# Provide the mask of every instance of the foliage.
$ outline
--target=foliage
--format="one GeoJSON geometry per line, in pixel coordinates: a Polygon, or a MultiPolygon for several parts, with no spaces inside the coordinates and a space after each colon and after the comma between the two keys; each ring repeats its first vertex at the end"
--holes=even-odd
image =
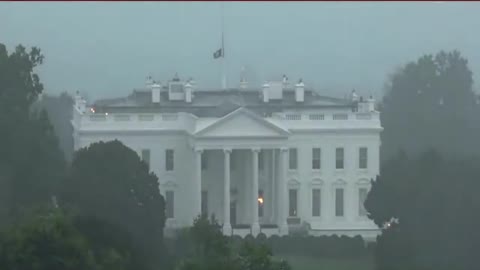
{"type": "Polygon", "coordinates": [[[473,269],[476,264],[476,251],[480,246],[480,234],[478,230],[480,223],[480,216],[477,210],[480,206],[480,200],[476,192],[480,187],[480,159],[469,159],[447,160],[435,152],[430,151],[413,160],[404,155],[400,155],[383,167],[380,176],[372,184],[372,189],[365,204],[371,218],[379,225],[390,224],[383,233],[378,239],[376,253],[378,269],[433,269],[437,270],[446,269],[473,269]],[[398,219],[398,223],[390,223],[393,217],[398,219]]]}
{"type": "Polygon", "coordinates": [[[384,130],[381,135],[382,143],[382,157],[386,160],[391,157],[401,149],[409,154],[419,154],[433,147],[442,153],[456,154],[470,154],[478,152],[470,147],[476,140],[479,134],[478,115],[480,108],[476,103],[476,98],[472,88],[473,82],[472,73],[468,66],[468,62],[458,51],[446,52],[442,51],[434,55],[424,55],[416,61],[408,63],[396,72],[390,79],[386,87],[386,91],[382,106],[381,119],[384,130]]]}
{"type": "Polygon", "coordinates": [[[70,162],[73,156],[74,145],[73,144],[73,128],[70,121],[72,120],[72,109],[74,102],[72,96],[65,92],[62,92],[59,96],[49,95],[43,94],[41,100],[35,105],[40,109],[44,109],[46,110],[51,121],[56,134],[57,134],[59,140],[59,144],[64,154],[66,159],[70,162]]]}
{"type": "Polygon", "coordinates": [[[271,251],[264,241],[255,241],[254,239],[242,241],[240,245],[236,245],[238,238],[228,238],[222,234],[220,227],[215,219],[209,220],[204,216],[199,216],[194,222],[194,226],[184,233],[189,237],[181,237],[183,241],[191,241],[191,244],[194,248],[194,252],[182,258],[177,265],[177,269],[182,270],[195,270],[199,269],[212,270],[216,269],[247,270],[290,270],[289,264],[285,261],[278,262],[273,260],[271,251]]]}
{"type": "Polygon", "coordinates": [[[21,45],[17,46],[14,52],[9,54],[4,45],[0,43],[0,148],[2,152],[0,156],[0,220],[4,223],[11,223],[21,211],[35,205],[47,203],[56,193],[56,189],[65,174],[65,161],[52,127],[45,111],[32,111],[32,105],[44,88],[38,76],[33,70],[43,62],[43,56],[38,48],[33,47],[29,52],[21,45]]]}
{"type": "Polygon", "coordinates": [[[165,258],[161,256],[163,248],[164,206],[164,201],[159,190],[157,177],[148,171],[148,167],[135,152],[117,140],[114,141],[93,143],[88,147],[78,150],[75,154],[72,162],[71,169],[62,194],[62,202],[75,209],[78,215],[99,219],[118,226],[130,234],[136,253],[134,253],[142,258],[135,258],[135,261],[144,261],[148,268],[157,268],[166,264],[165,258]]]}
{"type": "Polygon", "coordinates": [[[99,269],[93,257],[89,252],[88,242],[82,236],[75,228],[67,217],[59,210],[55,210],[42,213],[30,218],[31,219],[10,230],[2,235],[0,250],[0,268],[7,269],[63,270],[68,269],[99,269]]]}

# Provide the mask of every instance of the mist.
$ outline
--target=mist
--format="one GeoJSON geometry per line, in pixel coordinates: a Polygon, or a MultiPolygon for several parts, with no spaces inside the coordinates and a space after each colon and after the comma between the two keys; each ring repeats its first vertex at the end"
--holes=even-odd
{"type": "MultiPolygon", "coordinates": [[[[326,94],[341,96],[355,88],[359,93],[380,95],[387,77],[397,67],[415,59],[420,55],[434,53],[440,50],[459,50],[468,60],[477,82],[480,68],[480,38],[477,33],[480,26],[478,16],[480,7],[474,3],[444,3],[434,2],[412,3],[254,3],[224,2],[225,44],[228,87],[237,87],[241,69],[245,67],[251,83],[259,85],[264,81],[286,74],[293,80],[303,79],[309,85],[326,94]]],[[[4,2],[0,4],[0,39],[10,50],[17,44],[40,47],[47,59],[39,70],[47,93],[56,94],[65,91],[72,93],[78,90],[93,99],[127,95],[134,87],[142,87],[144,79],[149,74],[161,80],[170,79],[176,71],[182,77],[194,77],[200,88],[217,88],[221,86],[220,65],[211,55],[221,46],[221,3],[166,2],[162,3],[18,3],[4,2]]]]}

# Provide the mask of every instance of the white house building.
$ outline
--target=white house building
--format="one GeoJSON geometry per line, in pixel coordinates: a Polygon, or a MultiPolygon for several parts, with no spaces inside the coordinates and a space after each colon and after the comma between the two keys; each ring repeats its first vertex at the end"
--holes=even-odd
{"type": "Polygon", "coordinates": [[[265,83],[261,88],[250,88],[243,79],[237,89],[209,90],[198,90],[194,81],[182,81],[177,78],[162,84],[149,80],[144,88],[134,90],[129,97],[98,101],[89,107],[81,96],[76,97],[73,121],[75,150],[95,142],[118,139],[137,152],[159,179],[159,187],[166,201],[166,228],[188,227],[200,213],[216,216],[226,235],[286,234],[300,227],[308,230],[311,235],[361,235],[366,238],[376,237],[380,230],[367,216],[363,204],[370,187],[370,182],[379,172],[379,156],[381,124],[372,98],[364,100],[358,99],[354,92],[349,100],[326,97],[306,87],[301,81],[291,86],[285,76],[283,81],[265,83]]]}

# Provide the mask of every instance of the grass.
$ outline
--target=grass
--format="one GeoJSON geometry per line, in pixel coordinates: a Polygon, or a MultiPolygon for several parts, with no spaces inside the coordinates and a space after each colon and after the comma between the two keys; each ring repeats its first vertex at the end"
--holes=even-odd
{"type": "Polygon", "coordinates": [[[307,256],[289,255],[278,255],[277,258],[282,258],[287,260],[291,265],[293,270],[374,270],[374,259],[368,256],[355,258],[347,258],[343,259],[327,258],[307,256]]]}

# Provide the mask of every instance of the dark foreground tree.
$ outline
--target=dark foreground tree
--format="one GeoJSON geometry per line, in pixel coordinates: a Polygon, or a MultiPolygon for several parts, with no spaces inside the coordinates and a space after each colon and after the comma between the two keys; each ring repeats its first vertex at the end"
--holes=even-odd
{"type": "Polygon", "coordinates": [[[267,244],[252,240],[244,240],[238,249],[234,246],[231,240],[222,234],[221,227],[214,218],[210,219],[204,216],[199,216],[195,221],[193,226],[185,231],[181,240],[189,243],[185,245],[190,252],[185,253],[183,259],[181,259],[176,268],[179,270],[267,270],[290,270],[289,264],[285,261],[273,261],[271,250],[265,245],[267,244]]]}
{"type": "Polygon", "coordinates": [[[41,99],[37,104],[40,109],[44,109],[47,111],[48,115],[59,141],[59,145],[63,152],[65,156],[66,160],[70,162],[73,156],[73,128],[70,121],[72,120],[72,109],[74,102],[72,96],[65,92],[64,92],[57,96],[51,95],[42,95],[41,99]]]}
{"type": "Polygon", "coordinates": [[[106,221],[117,226],[129,233],[134,247],[136,251],[134,260],[138,263],[143,262],[148,269],[161,269],[167,267],[168,260],[163,256],[164,201],[159,191],[158,180],[154,174],[149,172],[147,165],[141,161],[137,153],[116,140],[115,141],[95,143],[86,148],[81,149],[75,153],[71,168],[62,196],[62,202],[75,210],[78,215],[106,221]]]}
{"type": "Polygon", "coordinates": [[[446,160],[435,152],[429,151],[417,158],[411,160],[405,155],[401,155],[383,166],[379,177],[373,184],[365,205],[375,223],[381,226],[388,225],[378,240],[376,254],[378,270],[404,269],[435,270],[451,269],[462,270],[478,269],[478,251],[480,247],[480,233],[478,229],[480,225],[480,200],[478,193],[480,186],[480,159],[446,160]]]}
{"type": "Polygon", "coordinates": [[[434,55],[424,55],[417,60],[409,63],[401,68],[392,76],[387,84],[386,91],[382,105],[381,118],[382,124],[385,129],[382,133],[382,158],[387,159],[393,157],[395,153],[401,149],[410,155],[417,155],[432,147],[442,153],[457,154],[466,154],[479,153],[478,149],[471,147],[476,141],[479,135],[479,118],[480,107],[477,103],[476,97],[472,89],[473,82],[472,73],[468,65],[468,61],[458,51],[446,52],[442,51],[434,55]]]}
{"type": "Polygon", "coordinates": [[[4,44],[0,44],[0,147],[1,151],[0,160],[0,226],[11,222],[23,209],[27,209],[32,206],[49,202],[52,196],[56,194],[56,190],[65,173],[65,164],[63,155],[59,147],[58,142],[46,113],[42,111],[32,111],[32,105],[43,90],[40,80],[34,69],[43,62],[43,56],[38,48],[32,48],[28,53],[25,47],[20,45],[16,47],[15,51],[9,54],[4,44]]]}
{"type": "Polygon", "coordinates": [[[68,218],[59,210],[53,210],[38,213],[19,224],[12,229],[1,235],[0,244],[0,269],[32,269],[41,270],[94,269],[92,270],[102,269],[95,261],[93,256],[89,252],[88,242],[75,228],[68,218]]]}

